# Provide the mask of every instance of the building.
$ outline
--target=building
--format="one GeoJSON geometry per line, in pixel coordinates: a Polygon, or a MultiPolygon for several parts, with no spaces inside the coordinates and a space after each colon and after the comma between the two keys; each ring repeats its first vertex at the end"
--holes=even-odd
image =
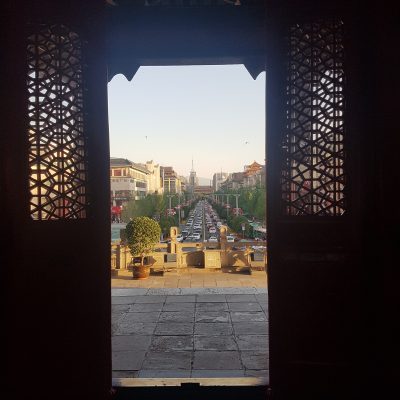
{"type": "Polygon", "coordinates": [[[147,175],[147,192],[151,194],[153,193],[156,194],[162,194],[163,192],[163,184],[161,174],[161,167],[159,164],[155,164],[153,160],[149,161],[148,161],[142,166],[145,168],[149,171],[149,175],[147,175]]]}
{"type": "Polygon", "coordinates": [[[229,174],[229,177],[224,182],[220,184],[220,189],[223,190],[236,190],[241,188],[244,187],[244,172],[236,172],[229,174]]]}
{"type": "Polygon", "coordinates": [[[198,194],[209,194],[213,193],[213,188],[212,186],[198,185],[194,188],[194,189],[193,193],[198,194]]]}
{"type": "Polygon", "coordinates": [[[121,158],[110,158],[110,179],[111,201],[113,206],[120,206],[125,204],[131,200],[138,200],[145,197],[147,193],[148,178],[150,173],[146,168],[127,159],[121,158]]]}
{"type": "Polygon", "coordinates": [[[164,193],[174,194],[182,192],[182,188],[181,181],[178,175],[173,169],[173,167],[169,166],[165,167],[161,167],[161,171],[163,183],[164,193]]]}
{"type": "Polygon", "coordinates": [[[265,185],[266,170],[265,165],[258,164],[255,160],[252,164],[244,166],[243,181],[243,186],[246,187],[256,187],[254,186],[264,187],[265,185]]]}
{"type": "Polygon", "coordinates": [[[181,184],[181,192],[184,192],[188,190],[188,185],[187,178],[184,176],[180,175],[178,176],[181,184]]]}
{"type": "Polygon", "coordinates": [[[228,173],[224,172],[218,172],[213,174],[213,187],[214,191],[218,191],[223,183],[228,179],[229,175],[228,173]]]}
{"type": "Polygon", "coordinates": [[[192,168],[190,172],[189,179],[189,187],[193,190],[197,185],[198,187],[199,181],[196,172],[194,169],[193,162],[193,158],[192,161],[192,168]]]}

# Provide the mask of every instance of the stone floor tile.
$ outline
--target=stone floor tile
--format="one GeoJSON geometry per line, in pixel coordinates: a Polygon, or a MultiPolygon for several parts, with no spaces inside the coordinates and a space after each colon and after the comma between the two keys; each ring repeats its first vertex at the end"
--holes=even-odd
{"type": "Polygon", "coordinates": [[[230,351],[233,350],[237,351],[238,349],[235,341],[233,336],[220,335],[218,336],[194,336],[194,347],[195,351],[202,350],[230,351]]]}
{"type": "Polygon", "coordinates": [[[126,314],[123,322],[125,323],[129,323],[142,322],[142,323],[149,322],[157,322],[161,313],[160,311],[151,311],[146,312],[130,312],[126,314]]]}
{"type": "Polygon", "coordinates": [[[144,313],[157,311],[159,312],[162,310],[164,303],[136,303],[132,305],[131,304],[129,311],[132,312],[144,313]]]}
{"type": "Polygon", "coordinates": [[[151,343],[150,348],[151,351],[159,352],[166,351],[166,352],[171,351],[193,351],[193,335],[178,335],[172,336],[164,335],[162,336],[154,336],[151,343]]]}
{"type": "Polygon", "coordinates": [[[194,328],[194,334],[197,335],[207,335],[211,336],[222,335],[229,335],[233,334],[233,328],[231,323],[229,322],[224,323],[216,322],[196,322],[194,328]]]}
{"type": "Polygon", "coordinates": [[[163,287],[159,288],[152,288],[148,290],[147,295],[156,295],[160,296],[165,295],[179,295],[181,291],[181,289],[179,288],[166,288],[163,287]]]}
{"type": "Polygon", "coordinates": [[[142,296],[137,296],[135,300],[135,303],[164,303],[166,298],[166,296],[164,295],[140,295],[142,296]]]}
{"type": "Polygon", "coordinates": [[[168,311],[185,311],[194,312],[195,308],[195,303],[181,303],[183,302],[172,303],[166,302],[164,305],[162,310],[163,312],[168,311]]]}
{"type": "Polygon", "coordinates": [[[211,311],[215,312],[224,311],[228,311],[228,304],[224,302],[219,302],[221,303],[215,302],[197,302],[196,305],[196,310],[199,311],[211,311]]]}
{"type": "Polygon", "coordinates": [[[157,324],[155,323],[148,322],[148,323],[137,322],[133,323],[127,323],[123,322],[119,324],[117,329],[115,335],[128,335],[133,334],[152,335],[154,332],[157,324]]]}
{"type": "Polygon", "coordinates": [[[175,323],[184,322],[190,322],[194,321],[194,311],[164,311],[160,314],[159,321],[160,322],[171,322],[175,323]]]}
{"type": "Polygon", "coordinates": [[[128,312],[132,304],[112,304],[111,308],[111,312],[114,313],[121,313],[128,312]]]}
{"type": "Polygon", "coordinates": [[[189,280],[181,280],[181,278],[178,282],[178,286],[179,288],[183,288],[190,287],[190,285],[191,281],[189,280]]]}
{"type": "Polygon", "coordinates": [[[134,304],[137,300],[139,296],[122,296],[116,297],[118,296],[112,296],[111,300],[111,304],[114,305],[115,305],[134,304]]]}
{"type": "Polygon", "coordinates": [[[216,281],[204,281],[204,287],[216,287],[216,281]]]}
{"type": "Polygon", "coordinates": [[[146,355],[142,365],[142,370],[186,370],[190,371],[191,367],[192,355],[192,351],[161,352],[157,352],[149,351],[146,355]]]}
{"type": "Polygon", "coordinates": [[[166,299],[166,303],[195,303],[196,299],[196,296],[194,295],[168,295],[166,299]]]}
{"type": "Polygon", "coordinates": [[[225,378],[244,377],[245,371],[243,370],[192,370],[191,373],[191,377],[196,378],[225,378]]]}
{"type": "Polygon", "coordinates": [[[188,335],[193,334],[194,324],[193,322],[189,323],[181,323],[159,322],[156,327],[154,333],[156,335],[188,335]]]}
{"type": "Polygon", "coordinates": [[[133,370],[137,370],[141,369],[142,364],[145,357],[146,351],[140,351],[142,352],[134,351],[128,351],[112,351],[112,370],[118,371],[129,370],[129,371],[133,370]]]}
{"type": "Polygon", "coordinates": [[[267,298],[267,293],[263,294],[256,294],[255,296],[258,302],[263,303],[267,303],[268,299],[267,298]]]}
{"type": "Polygon", "coordinates": [[[196,311],[195,317],[195,321],[198,322],[230,322],[230,319],[229,312],[219,311],[221,312],[203,311],[196,311]]]}
{"type": "Polygon", "coordinates": [[[142,295],[147,293],[147,289],[143,289],[135,288],[136,289],[128,288],[112,288],[112,290],[111,292],[113,297],[123,296],[142,295]]]}
{"type": "Polygon", "coordinates": [[[132,335],[124,335],[116,336],[112,337],[112,351],[124,351],[128,350],[133,351],[146,351],[149,347],[151,343],[152,335],[142,335],[134,334],[132,335]]]}
{"type": "Polygon", "coordinates": [[[260,335],[258,334],[267,335],[268,333],[268,323],[265,321],[261,322],[235,322],[231,323],[233,324],[234,331],[236,335],[242,334],[255,335],[260,335]]]}
{"type": "Polygon", "coordinates": [[[256,298],[254,294],[227,294],[226,297],[226,299],[228,303],[239,302],[257,302],[256,298]]]}
{"type": "Polygon", "coordinates": [[[249,311],[247,312],[263,311],[259,303],[255,302],[230,302],[229,304],[228,302],[229,310],[232,311],[249,311]]]}
{"type": "Polygon", "coordinates": [[[176,282],[165,282],[163,287],[166,288],[178,288],[178,281],[174,281],[176,282]]]}
{"type": "Polygon", "coordinates": [[[265,352],[269,350],[269,337],[266,335],[237,335],[236,340],[237,344],[240,351],[251,350],[261,352],[265,352]]]}
{"type": "Polygon", "coordinates": [[[226,299],[224,294],[198,294],[197,297],[197,303],[206,302],[204,303],[217,302],[226,302],[226,299]]]}
{"type": "Polygon", "coordinates": [[[240,355],[241,357],[242,363],[245,369],[254,370],[265,370],[269,369],[269,352],[251,351],[241,351],[240,355]]]}
{"type": "Polygon", "coordinates": [[[242,369],[242,365],[237,351],[195,351],[194,354],[193,370],[238,370],[242,369]]]}
{"type": "Polygon", "coordinates": [[[262,311],[257,312],[237,311],[231,311],[231,319],[233,323],[236,322],[257,322],[266,321],[266,316],[264,312],[262,311]]]}

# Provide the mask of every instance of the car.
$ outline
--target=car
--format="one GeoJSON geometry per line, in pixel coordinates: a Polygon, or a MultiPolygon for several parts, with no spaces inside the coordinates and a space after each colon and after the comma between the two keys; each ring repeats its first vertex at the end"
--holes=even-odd
{"type": "Polygon", "coordinates": [[[208,240],[210,242],[218,242],[218,240],[216,236],[210,236],[208,240]]]}
{"type": "Polygon", "coordinates": [[[188,235],[185,239],[185,241],[190,242],[190,241],[194,241],[193,235],[188,235]]]}
{"type": "Polygon", "coordinates": [[[212,227],[209,228],[209,233],[216,233],[216,228],[212,226],[212,227]]]}
{"type": "Polygon", "coordinates": [[[234,242],[235,241],[235,237],[231,235],[227,235],[226,239],[227,237],[227,242],[234,242]]]}
{"type": "Polygon", "coordinates": [[[182,233],[183,238],[185,238],[189,235],[189,231],[187,230],[182,230],[181,235],[182,233]]]}
{"type": "Polygon", "coordinates": [[[176,237],[176,239],[178,242],[182,242],[183,240],[184,239],[182,234],[178,234],[176,237]]]}
{"type": "Polygon", "coordinates": [[[200,240],[201,236],[199,233],[195,233],[192,235],[195,240],[200,240]]]}

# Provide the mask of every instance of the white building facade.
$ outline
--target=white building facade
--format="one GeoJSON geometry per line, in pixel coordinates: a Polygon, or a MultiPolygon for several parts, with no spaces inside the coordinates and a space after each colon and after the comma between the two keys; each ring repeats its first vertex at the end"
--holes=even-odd
{"type": "Polygon", "coordinates": [[[143,198],[147,195],[148,176],[150,173],[147,169],[126,159],[120,158],[110,158],[110,165],[111,203],[114,206],[120,206],[125,204],[131,200],[138,200],[143,198]]]}

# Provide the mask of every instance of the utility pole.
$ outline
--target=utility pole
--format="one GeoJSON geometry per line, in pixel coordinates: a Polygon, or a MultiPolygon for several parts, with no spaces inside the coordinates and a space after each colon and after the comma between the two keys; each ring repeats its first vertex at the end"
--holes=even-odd
{"type": "Polygon", "coordinates": [[[172,208],[171,204],[171,200],[173,196],[174,195],[170,195],[170,194],[166,196],[169,198],[169,209],[168,216],[170,213],[172,208]]]}
{"type": "Polygon", "coordinates": [[[230,206],[229,202],[229,198],[230,194],[225,195],[227,196],[227,202],[226,207],[227,205],[227,220],[228,222],[229,212],[229,206],[230,206]]]}
{"type": "Polygon", "coordinates": [[[234,194],[234,195],[236,199],[236,216],[240,215],[239,214],[238,201],[238,197],[239,199],[240,194],[234,194]]]}

